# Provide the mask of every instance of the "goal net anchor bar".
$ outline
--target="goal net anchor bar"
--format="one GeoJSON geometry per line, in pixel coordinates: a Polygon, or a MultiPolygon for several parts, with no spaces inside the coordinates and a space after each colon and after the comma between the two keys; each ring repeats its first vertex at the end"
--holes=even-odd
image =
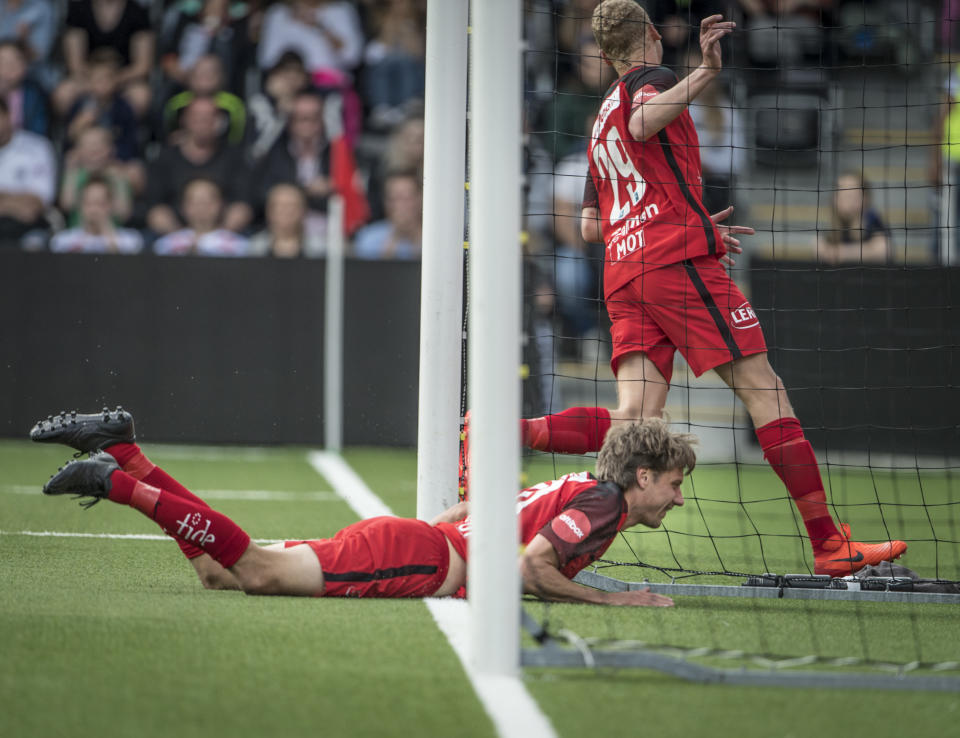
{"type": "Polygon", "coordinates": [[[928,603],[960,605],[960,594],[907,591],[893,588],[903,586],[905,579],[889,578],[889,588],[884,590],[864,589],[864,584],[879,587],[882,577],[872,577],[860,582],[856,582],[805,575],[793,575],[761,577],[751,577],[742,585],[661,583],[645,581],[637,582],[626,582],[592,571],[582,570],[573,581],[601,590],[615,592],[650,588],[650,592],[672,596],[706,596],[780,599],[928,603]]]}
{"type": "Polygon", "coordinates": [[[573,641],[574,648],[565,647],[555,639],[526,612],[522,611],[523,625],[541,647],[521,649],[521,666],[525,668],[581,668],[646,669],[658,671],[687,681],[705,684],[721,684],[741,686],[770,686],[794,688],[851,689],[870,689],[904,691],[931,691],[960,692],[960,677],[895,674],[874,674],[859,672],[791,672],[774,669],[725,669],[707,666],[647,649],[619,650],[592,649],[584,641],[573,641]]]}

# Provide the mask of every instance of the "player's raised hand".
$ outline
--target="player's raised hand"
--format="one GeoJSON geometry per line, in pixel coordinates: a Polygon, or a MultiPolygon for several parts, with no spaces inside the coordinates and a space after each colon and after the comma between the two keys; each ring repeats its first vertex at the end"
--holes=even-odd
{"type": "Polygon", "coordinates": [[[735,262],[731,254],[739,255],[743,250],[738,239],[734,234],[754,235],[756,230],[751,227],[721,224],[733,213],[734,207],[732,205],[723,210],[711,215],[711,219],[717,226],[728,253],[719,260],[729,267],[734,266],[735,262]]]}
{"type": "Polygon", "coordinates": [[[722,58],[720,44],[720,40],[735,29],[736,23],[732,21],[724,21],[722,15],[717,14],[706,17],[701,21],[700,40],[702,55],[702,66],[718,71],[722,68],[722,58]]]}
{"type": "Polygon", "coordinates": [[[668,607],[673,606],[673,600],[667,596],[651,593],[648,587],[643,589],[621,592],[611,593],[606,603],[610,605],[621,606],[635,606],[668,607]]]}

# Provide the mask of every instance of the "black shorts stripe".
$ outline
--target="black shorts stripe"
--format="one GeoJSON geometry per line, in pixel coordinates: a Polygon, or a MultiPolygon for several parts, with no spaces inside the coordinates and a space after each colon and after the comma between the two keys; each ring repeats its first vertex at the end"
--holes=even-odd
{"type": "Polygon", "coordinates": [[[708,244],[708,253],[715,256],[717,252],[717,244],[712,220],[702,204],[694,196],[688,185],[684,180],[683,174],[672,151],[670,141],[665,129],[661,129],[657,134],[666,160],[677,181],[678,185],[688,204],[696,213],[702,224],[708,244]]]}
{"type": "Polygon", "coordinates": [[[333,572],[323,571],[324,578],[328,581],[345,581],[368,582],[417,575],[432,575],[437,573],[438,567],[434,565],[409,565],[407,566],[379,569],[373,571],[343,572],[333,572]]]}
{"type": "Polygon", "coordinates": [[[692,261],[688,259],[682,262],[691,281],[694,285],[700,297],[710,314],[733,359],[742,358],[743,354],[736,342],[731,330],[705,284],[697,271],[692,261]]]}

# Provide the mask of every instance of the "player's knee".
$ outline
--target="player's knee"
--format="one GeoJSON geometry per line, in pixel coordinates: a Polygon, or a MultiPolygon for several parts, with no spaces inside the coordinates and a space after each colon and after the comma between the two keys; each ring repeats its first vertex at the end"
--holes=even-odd
{"type": "Polygon", "coordinates": [[[248,595],[268,595],[278,593],[279,582],[278,578],[270,570],[261,570],[253,572],[245,573],[239,582],[244,593],[248,595]]]}
{"type": "Polygon", "coordinates": [[[235,583],[233,578],[224,572],[205,572],[200,575],[200,580],[204,588],[210,590],[218,590],[231,589],[235,588],[235,583]]]}

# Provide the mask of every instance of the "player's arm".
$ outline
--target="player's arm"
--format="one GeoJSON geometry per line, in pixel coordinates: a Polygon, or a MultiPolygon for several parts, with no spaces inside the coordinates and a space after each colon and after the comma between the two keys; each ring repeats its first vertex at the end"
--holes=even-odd
{"type": "Polygon", "coordinates": [[[591,171],[592,167],[588,167],[583,194],[580,225],[581,235],[586,243],[603,243],[602,230],[599,217],[599,198],[595,182],[591,171]]]}
{"type": "Polygon", "coordinates": [[[467,501],[461,501],[438,515],[430,521],[431,526],[440,523],[453,523],[461,520],[469,514],[469,505],[467,501]]]}
{"type": "Polygon", "coordinates": [[[585,242],[590,243],[599,243],[603,240],[599,217],[599,209],[596,207],[584,207],[581,212],[581,234],[585,242]]]}
{"type": "Polygon", "coordinates": [[[524,592],[548,601],[616,605],[653,606],[672,606],[671,598],[651,593],[647,590],[636,590],[624,592],[606,592],[590,588],[573,582],[565,577],[559,570],[559,558],[556,550],[547,538],[539,533],[527,546],[520,560],[520,568],[524,592]]]}
{"type": "Polygon", "coordinates": [[[644,141],[652,137],[682,114],[686,108],[718,74],[723,66],[719,41],[734,30],[736,23],[729,21],[723,21],[721,15],[713,15],[701,20],[700,41],[702,53],[702,63],[684,79],[669,89],[656,95],[653,99],[635,106],[629,122],[629,131],[635,140],[644,141]]]}

